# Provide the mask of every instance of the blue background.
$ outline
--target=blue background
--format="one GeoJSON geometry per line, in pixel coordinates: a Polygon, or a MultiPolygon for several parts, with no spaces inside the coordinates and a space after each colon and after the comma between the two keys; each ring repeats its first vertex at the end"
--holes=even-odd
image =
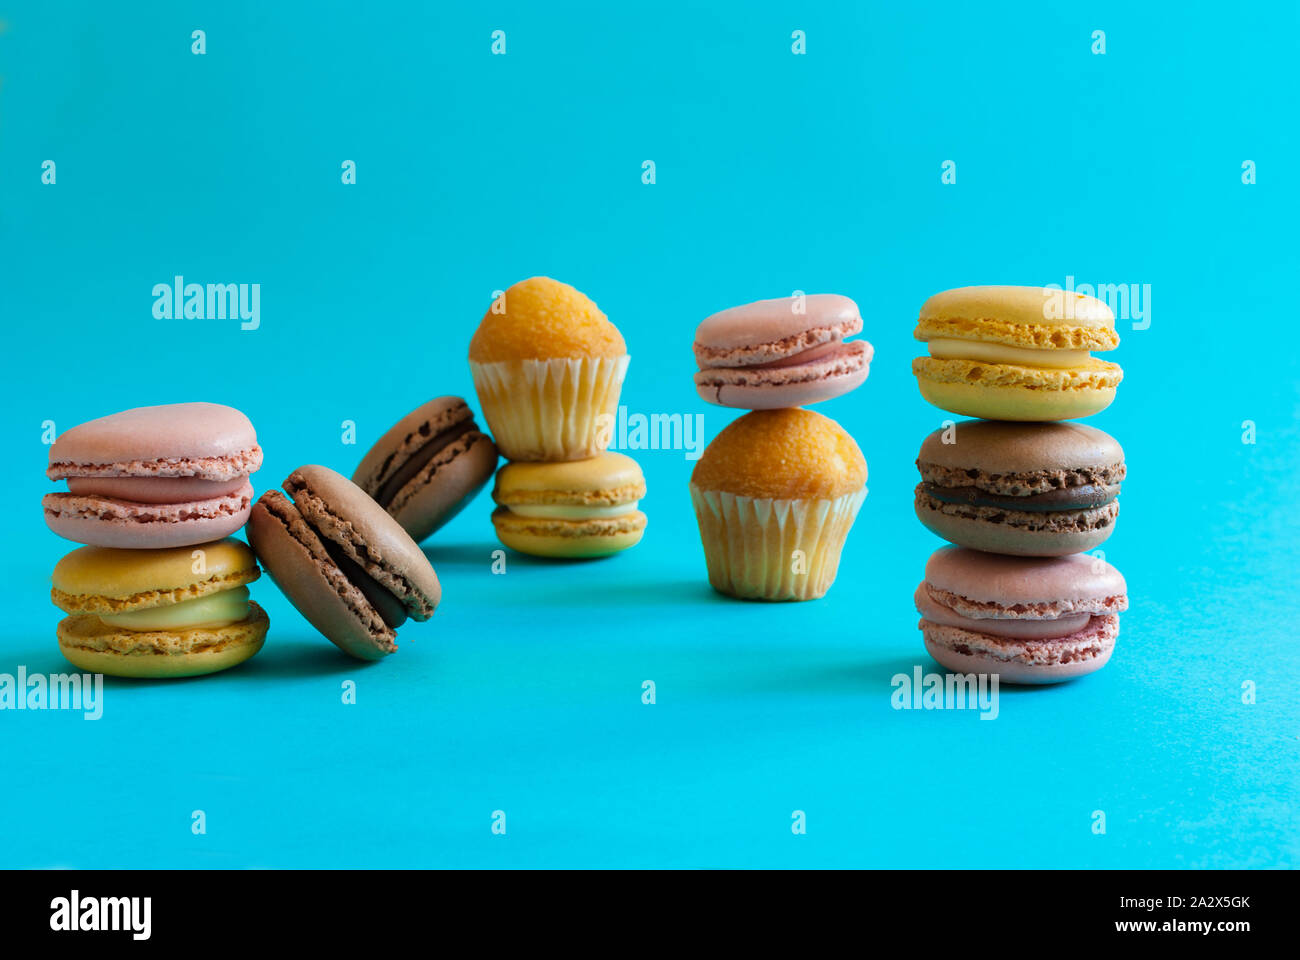
{"type": "Polygon", "coordinates": [[[691,466],[680,451],[642,451],[650,526],[641,546],[607,561],[556,566],[511,554],[506,576],[491,575],[487,494],[426,544],[446,595],[433,621],[402,628],[397,655],[370,667],[339,655],[262,579],[252,590],[273,618],[266,650],[237,671],[170,684],[109,681],[100,722],[61,712],[2,712],[4,866],[1295,866],[1300,858],[1297,530],[1300,362],[1295,341],[1297,94],[1294,4],[1185,5],[971,4],[495,5],[485,14],[443,5],[105,4],[6,3],[0,45],[0,252],[5,346],[0,416],[10,455],[3,488],[12,505],[0,568],[10,596],[0,643],[0,671],[61,672],[48,572],[70,545],[43,527],[44,419],[64,428],[130,406],[201,399],[237,405],[253,419],[266,453],[259,492],[307,461],[350,472],[370,442],[407,410],[439,393],[473,394],[464,355],[493,290],[541,273],[586,291],[624,332],[633,358],[622,400],[632,412],[704,413],[710,438],[734,416],[696,399],[690,343],[696,323],[725,306],[802,290],[854,296],[877,354],[863,388],[819,407],[856,436],[870,464],[869,492],[832,591],[819,602],[775,606],[728,601],[709,590],[686,487],[691,466]],[[1118,437],[1128,454],[1122,516],[1105,554],[1127,576],[1131,602],[1114,659],[1103,672],[1063,687],[1002,691],[1000,715],[892,710],[890,677],[936,667],[922,649],[910,597],[936,541],[912,515],[916,448],[946,415],[922,401],[910,372],[916,311],[930,293],[970,283],[1060,283],[1151,283],[1151,328],[1119,323],[1124,380],[1113,407],[1089,421],[1118,437]],[[150,289],[179,273],[194,282],[261,282],[261,329],[242,333],[234,321],[155,321],[150,289]],[[193,28],[207,30],[207,55],[190,54],[193,28]],[[807,55],[791,55],[791,30],[807,31],[807,55]],[[359,425],[356,447],[339,442],[344,419],[359,425]],[[357,162],[357,185],[340,184],[341,161],[357,162]],[[40,184],[43,160],[57,161],[57,185],[40,184]],[[496,28],[507,31],[507,55],[488,52],[496,28]],[[807,835],[791,834],[793,810],[807,811],[807,835]],[[940,184],[942,161],[957,162],[957,184],[940,184]],[[340,704],[345,679],[357,681],[357,705],[340,704]],[[1106,55],[1091,54],[1092,30],[1106,30],[1106,55]],[[496,809],[507,812],[507,836],[489,831],[496,809]],[[1245,159],[1258,164],[1258,184],[1240,182],[1245,159]],[[640,703],[645,679],[657,682],[657,704],[640,703]],[[1092,811],[1106,811],[1107,834],[1092,834],[1092,811]],[[196,809],[206,811],[207,835],[190,833],[196,809]],[[640,182],[645,159],[657,163],[657,184],[640,182]],[[1257,444],[1242,444],[1242,421],[1257,424],[1257,444]]]}

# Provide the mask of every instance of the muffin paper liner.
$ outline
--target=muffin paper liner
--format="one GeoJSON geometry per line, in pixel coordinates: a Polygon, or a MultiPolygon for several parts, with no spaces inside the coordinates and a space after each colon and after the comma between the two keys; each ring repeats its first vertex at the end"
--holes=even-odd
{"type": "Polygon", "coordinates": [[[608,447],[629,357],[564,358],[469,364],[485,420],[502,455],[514,461],[564,461],[586,459],[599,455],[608,447]]]}
{"type": "Polygon", "coordinates": [[[721,592],[742,598],[776,600],[808,600],[823,596],[835,580],[843,544],[867,493],[866,487],[833,500],[792,500],[747,498],[726,492],[703,490],[693,484],[689,487],[696,512],[711,585],[721,592]]]}

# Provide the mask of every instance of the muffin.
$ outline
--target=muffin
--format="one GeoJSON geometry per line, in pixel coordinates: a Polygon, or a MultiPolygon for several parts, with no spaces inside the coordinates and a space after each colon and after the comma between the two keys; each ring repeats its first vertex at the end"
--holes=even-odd
{"type": "Polygon", "coordinates": [[[545,277],[534,277],[511,286],[488,310],[471,340],[469,354],[470,367],[485,419],[502,455],[513,461],[566,461],[593,458],[606,448],[629,358],[621,334],[592,301],[573,287],[545,277]]]}
{"type": "Polygon", "coordinates": [[[842,546],[866,494],[867,463],[854,440],[836,421],[802,408],[752,411],[731,424],[707,447],[691,475],[690,490],[696,512],[711,585],[720,592],[745,599],[806,600],[823,596],[835,580],[842,546]]]}

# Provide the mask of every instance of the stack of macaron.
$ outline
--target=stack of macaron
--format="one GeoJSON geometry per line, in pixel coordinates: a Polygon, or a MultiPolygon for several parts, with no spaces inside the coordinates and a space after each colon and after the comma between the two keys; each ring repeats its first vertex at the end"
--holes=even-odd
{"type": "Polygon", "coordinates": [[[1119,511],[1117,496],[1127,470],[1119,443],[1099,429],[1068,421],[1098,413],[1111,403],[1123,374],[1118,365],[1090,356],[1118,346],[1113,313],[1101,300],[1052,288],[989,286],[960,288],[935,295],[923,305],[914,337],[928,344],[929,354],[912,361],[923,397],[942,410],[979,419],[947,423],[924,439],[917,461],[921,479],[915,491],[915,510],[923,525],[952,544],[932,554],[914,598],[926,649],[941,665],[954,672],[996,674],[1005,682],[1038,684],[1058,682],[1099,670],[1112,655],[1128,593],[1122,575],[1101,557],[1085,555],[1111,536],[1119,511]]]}
{"type": "Polygon", "coordinates": [[[638,507],[647,490],[641,468],[630,457],[607,450],[629,359],[623,337],[592,300],[568,284],[536,276],[510,286],[490,305],[469,345],[469,365],[484,416],[500,454],[509,461],[496,475],[492,521],[500,542],[519,552],[547,558],[589,558],[610,556],[638,543],[648,520],[638,507]]]}
{"type": "Polygon", "coordinates": [[[57,535],[85,545],[62,558],[53,571],[51,599],[67,615],[56,628],[62,653],[79,669],[116,676],[157,678],[191,676],[219,671],[247,660],[262,648],[269,622],[263,610],[249,599],[247,585],[261,576],[251,549],[229,536],[245,525],[252,507],[250,476],[263,462],[253,425],[237,409],[210,403],[184,403],[132,409],[84,423],[61,434],[49,449],[48,478],[66,482],[68,490],[43,497],[45,522],[57,535]]]}
{"type": "Polygon", "coordinates": [[[833,583],[846,537],[866,496],[867,463],[854,440],[837,422],[803,407],[847,394],[866,380],[873,349],[867,341],[846,339],[862,331],[863,322],[855,302],[845,296],[825,294],[759,301],[727,309],[708,317],[697,328],[693,347],[698,370],[694,377],[699,396],[709,403],[752,411],[731,423],[708,446],[693,470],[690,487],[711,585],[721,593],[745,599],[804,600],[822,597],[833,583]]]}

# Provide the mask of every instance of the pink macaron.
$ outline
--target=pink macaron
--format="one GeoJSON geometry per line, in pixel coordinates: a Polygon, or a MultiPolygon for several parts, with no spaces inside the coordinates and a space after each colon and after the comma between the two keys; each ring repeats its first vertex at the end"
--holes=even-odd
{"type": "Polygon", "coordinates": [[[50,449],[47,476],[54,481],[67,479],[68,491],[48,494],[42,499],[47,524],[57,535],[83,544],[120,548],[168,548],[220,540],[242,527],[249,517],[254,493],[248,477],[262,465],[262,454],[252,425],[244,414],[227,406],[198,402],[136,408],[84,423],[62,433],[50,449]]]}
{"type": "Polygon", "coordinates": [[[863,323],[856,303],[847,297],[830,293],[753,302],[721,311],[705,319],[696,330],[694,351],[699,370],[695,375],[696,390],[705,401],[723,406],[754,410],[803,406],[843,395],[861,385],[867,377],[873,348],[866,340],[846,342],[846,338],[862,331],[863,323]]]}
{"type": "Polygon", "coordinates": [[[924,581],[917,588],[915,599],[926,649],[943,667],[955,673],[998,674],[1002,682],[1022,684],[1054,683],[1091,673],[1103,667],[1111,656],[1119,631],[1119,613],[1127,608],[1126,584],[1119,571],[1104,561],[1086,554],[1047,558],[1009,556],[947,546],[935,552],[927,563],[924,581]]]}

